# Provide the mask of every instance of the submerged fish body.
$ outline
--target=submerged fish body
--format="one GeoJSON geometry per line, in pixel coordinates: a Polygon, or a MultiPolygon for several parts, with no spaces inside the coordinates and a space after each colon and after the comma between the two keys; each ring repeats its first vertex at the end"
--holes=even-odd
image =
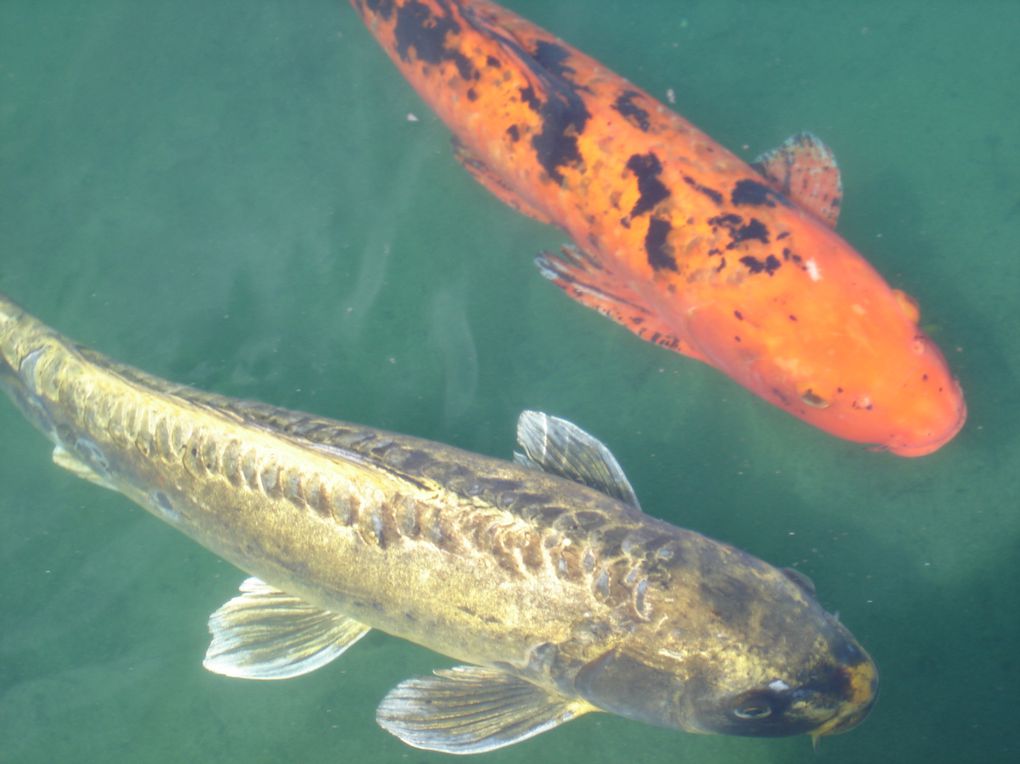
{"type": "Polygon", "coordinates": [[[834,230],[841,199],[840,175],[830,151],[814,137],[804,133],[748,165],[641,90],[537,26],[485,0],[351,0],[352,4],[402,73],[455,134],[457,157],[476,179],[514,209],[563,228],[575,242],[559,255],[545,254],[537,259],[542,272],[575,299],[620,323],[644,339],[708,363],[774,405],[831,434],[906,456],[920,456],[938,449],[960,430],[967,414],[963,396],[938,349],[918,326],[918,310],[909,297],[894,289],[834,230]]]}
{"type": "Polygon", "coordinates": [[[281,679],[308,672],[334,659],[373,627],[415,642],[467,664],[403,682],[389,693],[376,712],[379,724],[412,746],[468,754],[515,743],[585,713],[598,710],[690,731],[753,735],[825,734],[847,730],[866,716],[878,686],[875,665],[846,629],[820,606],[804,578],[775,568],[743,552],[643,514],[617,462],[603,445],[572,424],[533,411],[521,414],[515,463],[485,457],[436,443],[202,392],[160,380],[75,345],[0,296],[0,386],[53,444],[56,463],[121,494],[254,577],[209,619],[213,639],[204,664],[212,671],[242,678],[281,679]]]}

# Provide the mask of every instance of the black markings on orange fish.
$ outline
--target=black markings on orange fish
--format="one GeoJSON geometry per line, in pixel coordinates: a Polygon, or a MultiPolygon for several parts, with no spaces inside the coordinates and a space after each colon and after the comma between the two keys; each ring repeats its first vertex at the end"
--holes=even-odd
{"type": "Polygon", "coordinates": [[[359,4],[365,6],[372,12],[378,15],[385,20],[389,20],[392,15],[394,3],[393,0],[359,0],[359,4]]]}
{"type": "Polygon", "coordinates": [[[662,170],[662,165],[658,157],[653,152],[643,155],[635,154],[629,158],[626,166],[637,178],[638,182],[639,196],[630,213],[631,218],[652,210],[658,203],[670,196],[670,190],[659,180],[662,170]]]}
{"type": "Polygon", "coordinates": [[[750,273],[755,274],[764,272],[771,276],[781,265],[780,261],[773,255],[768,255],[764,261],[752,256],[747,256],[740,258],[740,262],[749,268],[750,273]]]}
{"type": "Polygon", "coordinates": [[[634,103],[634,99],[641,95],[636,91],[630,90],[625,90],[618,96],[613,105],[613,109],[619,113],[632,125],[643,131],[648,131],[650,124],[649,115],[647,111],[634,103]]]}
{"type": "Polygon", "coordinates": [[[735,206],[763,206],[774,207],[779,194],[767,186],[754,180],[742,179],[735,184],[731,194],[731,203],[735,206]]]}
{"type": "Polygon", "coordinates": [[[534,58],[538,63],[557,76],[567,78],[574,73],[574,69],[564,63],[570,59],[569,51],[561,46],[551,42],[541,40],[537,42],[534,58]]]}
{"type": "Polygon", "coordinates": [[[769,243],[769,235],[767,227],[758,219],[752,217],[745,225],[742,216],[730,213],[709,218],[708,223],[716,229],[723,228],[729,233],[730,239],[727,249],[735,249],[742,241],[755,240],[765,244],[769,243]]]}
{"type": "Polygon", "coordinates": [[[684,175],[683,179],[687,184],[697,191],[703,194],[713,201],[718,204],[722,203],[723,199],[723,195],[719,191],[703,185],[699,183],[690,176],[684,175]]]}
{"type": "Polygon", "coordinates": [[[529,86],[520,89],[521,99],[541,118],[542,130],[531,139],[536,155],[536,159],[550,177],[559,184],[565,180],[559,168],[583,162],[576,139],[584,130],[590,115],[585,103],[571,84],[559,72],[574,71],[561,64],[567,53],[557,45],[548,44],[544,48],[540,43],[538,51],[553,63],[553,69],[531,55],[513,40],[490,29],[484,31],[514,53],[535,77],[540,87],[529,86]],[[544,101],[539,98],[538,91],[545,95],[544,101]],[[557,51],[565,54],[559,57],[557,51]]]}
{"type": "Polygon", "coordinates": [[[461,78],[465,80],[477,79],[479,75],[470,60],[462,52],[445,47],[447,34],[460,32],[461,26],[448,15],[435,16],[428,6],[416,0],[412,0],[398,8],[395,29],[396,51],[402,60],[410,62],[409,51],[414,48],[417,59],[430,64],[439,64],[445,61],[453,61],[461,78]]]}
{"type": "Polygon", "coordinates": [[[670,222],[665,219],[652,217],[649,221],[649,225],[644,242],[648,260],[651,267],[656,270],[667,268],[674,271],[678,270],[677,264],[671,248],[667,242],[668,236],[672,229],[670,222]]]}

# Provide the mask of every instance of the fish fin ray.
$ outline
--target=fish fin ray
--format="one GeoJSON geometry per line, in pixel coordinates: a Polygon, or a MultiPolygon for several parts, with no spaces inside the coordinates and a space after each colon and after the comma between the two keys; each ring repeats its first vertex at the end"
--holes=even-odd
{"type": "Polygon", "coordinates": [[[295,596],[284,593],[253,577],[245,580],[240,587],[241,595],[234,597],[214,612],[209,619],[209,630],[213,637],[203,662],[204,667],[212,672],[237,678],[268,680],[290,678],[310,672],[334,660],[369,631],[369,627],[341,614],[314,607],[295,596]]]}
{"type": "Polygon", "coordinates": [[[552,694],[537,686],[500,670],[473,666],[458,666],[434,672],[434,676],[412,678],[401,682],[386,695],[376,712],[376,720],[381,727],[412,747],[453,754],[473,754],[495,750],[520,742],[596,709],[585,701],[552,694]]]}
{"type": "Polygon", "coordinates": [[[638,499],[624,472],[611,452],[602,442],[569,421],[536,411],[526,410],[519,415],[517,427],[517,440],[522,451],[514,454],[515,461],[585,485],[626,503],[636,509],[640,509],[638,499]]]}
{"type": "Polygon", "coordinates": [[[59,444],[54,447],[52,454],[52,459],[55,464],[68,471],[77,477],[88,481],[103,488],[116,491],[116,487],[112,485],[108,479],[72,451],[59,444]]]}
{"type": "Polygon", "coordinates": [[[704,356],[666,326],[660,317],[644,306],[644,299],[639,295],[630,293],[623,281],[596,258],[575,245],[564,245],[559,253],[544,252],[534,259],[542,276],[551,281],[577,302],[624,326],[643,339],[700,361],[708,362],[704,356]]]}
{"type": "Polygon", "coordinates": [[[513,189],[479,157],[458,140],[453,139],[454,156],[476,181],[503,203],[520,213],[546,224],[553,224],[552,219],[544,212],[540,210],[513,189]]]}
{"type": "Polygon", "coordinates": [[[576,246],[570,244],[562,246],[560,253],[544,252],[535,258],[535,262],[542,276],[551,281],[575,300],[613,320],[629,326],[628,319],[629,314],[648,315],[649,311],[640,304],[639,298],[627,292],[613,272],[604,267],[598,259],[576,246]]]}
{"type": "Polygon", "coordinates": [[[809,211],[832,228],[837,224],[843,192],[840,172],[834,154],[819,138],[809,132],[802,132],[787,139],[782,145],[759,156],[753,165],[774,187],[792,201],[809,211]]]}

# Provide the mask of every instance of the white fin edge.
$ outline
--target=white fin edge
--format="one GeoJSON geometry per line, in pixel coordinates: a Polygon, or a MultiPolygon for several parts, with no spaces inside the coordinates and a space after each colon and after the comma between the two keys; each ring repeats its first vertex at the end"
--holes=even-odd
{"type": "Polygon", "coordinates": [[[503,671],[475,666],[458,666],[450,669],[438,670],[430,677],[418,677],[403,681],[390,691],[377,709],[376,720],[381,727],[412,747],[451,754],[473,754],[491,751],[523,741],[596,709],[585,701],[551,694],[539,687],[503,671]]]}
{"type": "Polygon", "coordinates": [[[569,421],[531,410],[524,410],[519,417],[517,427],[517,441],[523,452],[515,452],[514,459],[519,464],[536,468],[585,485],[626,503],[636,509],[641,509],[636,495],[615,457],[603,443],[569,421]]]}
{"type": "Polygon", "coordinates": [[[253,577],[245,580],[240,587],[242,594],[228,601],[210,616],[208,627],[213,637],[202,665],[211,672],[237,678],[265,680],[285,679],[308,673],[334,660],[369,631],[370,627],[341,614],[316,608],[299,598],[280,591],[253,577]]]}

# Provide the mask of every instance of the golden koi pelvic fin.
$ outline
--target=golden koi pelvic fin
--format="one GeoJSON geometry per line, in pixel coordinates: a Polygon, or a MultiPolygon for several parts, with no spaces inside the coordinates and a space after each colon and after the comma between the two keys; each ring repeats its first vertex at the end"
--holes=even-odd
{"type": "Polygon", "coordinates": [[[500,670],[475,666],[456,666],[450,669],[437,670],[432,677],[418,677],[402,682],[389,692],[377,709],[376,720],[386,730],[412,747],[454,754],[473,754],[491,751],[523,741],[596,709],[586,701],[554,695],[526,681],[500,670]]]}

